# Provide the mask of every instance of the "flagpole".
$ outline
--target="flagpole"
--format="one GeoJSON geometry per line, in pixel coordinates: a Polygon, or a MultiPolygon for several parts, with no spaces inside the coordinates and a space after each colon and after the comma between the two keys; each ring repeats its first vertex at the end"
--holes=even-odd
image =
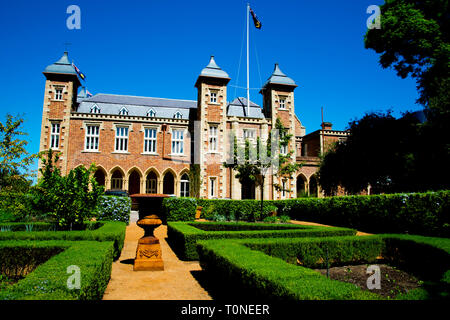
{"type": "Polygon", "coordinates": [[[249,116],[250,99],[249,80],[249,12],[250,7],[248,2],[247,4],[247,116],[249,116]]]}

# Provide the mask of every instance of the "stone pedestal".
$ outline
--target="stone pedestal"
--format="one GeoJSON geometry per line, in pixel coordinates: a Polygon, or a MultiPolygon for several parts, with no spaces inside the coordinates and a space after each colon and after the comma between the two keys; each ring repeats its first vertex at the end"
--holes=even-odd
{"type": "Polygon", "coordinates": [[[164,264],[162,258],[161,247],[158,238],[154,236],[153,232],[155,228],[162,224],[161,220],[155,215],[151,215],[145,217],[137,222],[138,226],[144,229],[145,233],[143,238],[139,239],[136,253],[136,257],[134,263],[134,271],[160,271],[164,270],[164,264]]]}

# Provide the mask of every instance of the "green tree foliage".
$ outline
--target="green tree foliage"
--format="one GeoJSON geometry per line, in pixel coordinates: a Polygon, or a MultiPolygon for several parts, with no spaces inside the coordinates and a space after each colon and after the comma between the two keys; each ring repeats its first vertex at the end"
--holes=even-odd
{"type": "Polygon", "coordinates": [[[198,164],[191,164],[190,166],[189,177],[190,185],[190,196],[195,198],[199,198],[200,196],[201,182],[202,182],[200,169],[200,165],[198,164]]]}
{"type": "Polygon", "coordinates": [[[388,112],[366,114],[362,119],[350,122],[349,127],[350,135],[346,141],[336,144],[322,159],[318,175],[320,184],[327,195],[334,195],[340,185],[350,193],[357,193],[366,189],[369,184],[374,193],[413,192],[417,191],[438,190],[449,186],[448,180],[445,180],[445,172],[438,177],[429,175],[430,169],[430,163],[426,153],[428,142],[423,134],[423,125],[411,114],[405,114],[402,118],[396,119],[388,112]]]}
{"type": "Polygon", "coordinates": [[[39,155],[44,167],[40,169],[41,176],[37,186],[33,188],[33,197],[35,209],[51,218],[61,230],[84,229],[86,220],[95,216],[99,198],[103,193],[103,186],[99,186],[93,175],[96,169],[94,163],[87,169],[81,166],[71,170],[68,175],[62,176],[57,164],[60,155],[53,153],[51,149],[46,152],[44,152],[39,155]]]}
{"type": "Polygon", "coordinates": [[[28,134],[20,130],[24,120],[18,116],[15,117],[10,114],[7,114],[5,123],[0,123],[0,190],[11,192],[22,192],[27,190],[32,182],[27,179],[32,176],[28,171],[28,167],[36,157],[36,155],[31,155],[27,152],[26,148],[28,144],[27,140],[21,139],[28,134]]]}
{"type": "Polygon", "coordinates": [[[420,95],[418,102],[426,106],[434,99],[444,93],[447,97],[448,104],[449,80],[450,47],[448,30],[450,30],[449,5],[449,0],[385,0],[385,4],[381,6],[381,29],[369,29],[365,36],[365,47],[372,49],[381,54],[379,62],[383,68],[393,67],[399,76],[403,78],[410,76],[416,79],[420,95]],[[444,84],[446,89],[441,90],[444,84]]]}

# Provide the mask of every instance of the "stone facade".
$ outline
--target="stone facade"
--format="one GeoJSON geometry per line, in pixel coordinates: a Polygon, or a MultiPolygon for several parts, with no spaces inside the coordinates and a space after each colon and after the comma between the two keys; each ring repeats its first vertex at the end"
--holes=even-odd
{"type": "Polygon", "coordinates": [[[322,128],[305,136],[305,129],[295,113],[294,82],[282,73],[278,66],[261,91],[263,98],[262,108],[239,97],[229,104],[227,94],[228,75],[219,68],[212,57],[209,65],[202,71],[195,85],[198,91],[197,101],[106,95],[97,95],[90,97],[78,92],[81,85],[76,73],[70,70],[66,52],[63,57],[44,71],[46,77],[40,145],[40,152],[52,148],[61,153],[59,164],[64,175],[77,166],[89,166],[92,162],[97,165],[96,179],[108,189],[127,190],[130,194],[141,193],[174,194],[178,196],[189,196],[189,171],[193,163],[200,164],[200,196],[206,198],[226,198],[239,199],[250,194],[252,198],[261,199],[261,186],[248,186],[242,187],[233,170],[224,166],[229,148],[228,131],[235,130],[239,144],[244,142],[243,133],[245,129],[250,140],[260,137],[264,143],[278,118],[293,136],[288,149],[294,151],[291,160],[304,164],[286,185],[288,192],[276,191],[272,184],[279,183],[273,175],[266,176],[264,187],[264,199],[294,198],[302,193],[322,195],[315,176],[319,162],[319,155],[328,149],[333,143],[346,138],[347,132],[332,130],[330,123],[324,123],[322,128]],[[250,193],[242,191],[247,187],[252,189],[250,193]]]}

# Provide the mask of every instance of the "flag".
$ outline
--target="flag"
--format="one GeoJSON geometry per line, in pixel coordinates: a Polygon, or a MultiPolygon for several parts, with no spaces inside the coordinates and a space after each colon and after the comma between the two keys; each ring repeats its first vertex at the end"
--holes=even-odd
{"type": "Polygon", "coordinates": [[[257,17],[251,8],[250,7],[250,12],[252,16],[254,23],[254,24],[257,29],[261,29],[262,24],[261,23],[258,19],[257,17]]]}
{"type": "Polygon", "coordinates": [[[72,65],[73,67],[77,73],[81,78],[81,79],[85,80],[86,77],[85,76],[79,69],[80,68],[76,67],[76,66],[72,61],[72,65]]]}
{"type": "Polygon", "coordinates": [[[91,97],[93,96],[86,88],[86,96],[91,97]]]}

